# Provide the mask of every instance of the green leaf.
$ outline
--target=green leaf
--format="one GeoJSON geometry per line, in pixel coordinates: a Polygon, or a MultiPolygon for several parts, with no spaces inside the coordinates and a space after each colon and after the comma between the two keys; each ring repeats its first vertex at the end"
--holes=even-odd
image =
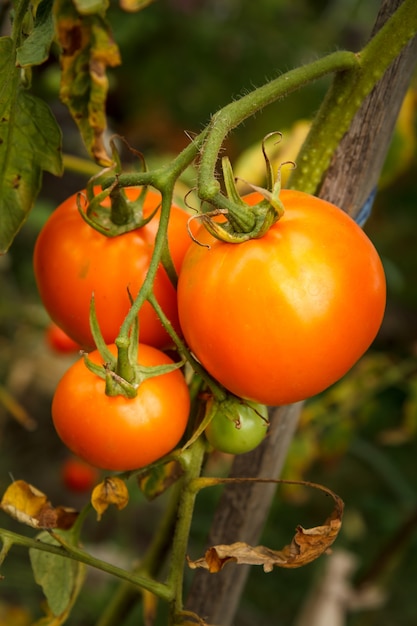
{"type": "Polygon", "coordinates": [[[54,27],[52,13],[53,0],[42,0],[39,5],[35,17],[33,30],[21,46],[17,49],[16,62],[21,67],[26,67],[36,65],[40,65],[48,59],[50,48],[54,38],[54,27]]]}
{"type": "MultiPolygon", "coordinates": [[[[61,624],[66,620],[84,581],[85,567],[83,563],[44,551],[34,549],[30,549],[29,554],[35,581],[41,586],[49,607],[50,611],[59,621],[55,620],[53,624],[61,624]]],[[[46,531],[38,535],[37,539],[45,543],[56,546],[61,544],[46,531]]]]}
{"type": "Polygon", "coordinates": [[[107,66],[116,66],[121,62],[118,48],[112,38],[108,24],[101,15],[97,14],[83,16],[78,13],[70,0],[56,0],[54,4],[57,37],[62,49],[61,58],[61,66],[62,70],[60,95],[78,126],[87,149],[97,163],[105,167],[113,163],[104,145],[104,133],[107,127],[105,109],[108,86],[106,72],[107,66]]]}
{"type": "Polygon", "coordinates": [[[27,217],[41,186],[42,170],[58,175],[62,175],[61,132],[49,108],[46,104],[23,89],[20,83],[20,71],[15,65],[15,51],[13,42],[9,37],[0,38],[0,225],[0,254],[5,253],[27,217]]]}

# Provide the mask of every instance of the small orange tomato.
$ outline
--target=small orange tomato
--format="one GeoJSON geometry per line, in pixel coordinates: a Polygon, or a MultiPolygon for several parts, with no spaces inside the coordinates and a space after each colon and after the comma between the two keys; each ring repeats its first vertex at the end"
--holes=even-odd
{"type": "MultiPolygon", "coordinates": [[[[177,370],[147,379],[139,387],[136,397],[130,399],[121,395],[109,397],[105,393],[105,381],[89,370],[81,358],[68,369],[58,384],[52,401],[52,417],[57,433],[66,446],[76,455],[94,466],[102,469],[124,471],[143,467],[169,453],[179,442],[186,428],[190,404],[188,388],[181,370],[177,370]]],[[[139,363],[144,366],[153,366],[172,363],[171,359],[158,349],[140,343],[139,348],[139,363]]],[[[93,363],[104,364],[98,351],[92,351],[88,357],[93,363]]],[[[108,348],[116,355],[116,347],[112,345],[108,348]]]]}

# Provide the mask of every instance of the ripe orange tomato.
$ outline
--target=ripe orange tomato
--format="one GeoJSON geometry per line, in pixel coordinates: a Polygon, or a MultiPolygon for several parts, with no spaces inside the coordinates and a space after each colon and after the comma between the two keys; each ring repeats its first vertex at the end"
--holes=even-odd
{"type": "MultiPolygon", "coordinates": [[[[180,369],[147,379],[139,386],[137,396],[131,400],[121,395],[110,397],[105,394],[105,381],[90,371],[82,358],[69,368],[58,384],[52,401],[52,417],[57,433],[66,446],[76,455],[94,466],[102,469],[123,471],[136,469],[147,465],[167,454],[177,445],[186,428],[190,404],[188,388],[180,369]]],[[[172,363],[171,359],[159,350],[150,346],[139,344],[139,364],[149,366],[172,363]]],[[[93,363],[104,364],[98,352],[93,350],[88,357],[93,363]]],[[[108,348],[116,355],[116,347],[112,345],[108,348]]]]}
{"type": "MultiPolygon", "coordinates": [[[[280,195],[286,212],[264,237],[237,244],[225,243],[215,239],[202,227],[196,236],[201,243],[209,244],[210,248],[193,243],[184,260],[178,283],[178,299],[180,322],[184,336],[194,354],[211,375],[235,395],[267,405],[282,405],[305,399],[321,392],[344,375],[368,348],[376,335],[384,315],[386,294],[384,271],[379,257],[371,241],[350,217],[334,205],[302,192],[283,190],[280,195]]],[[[261,196],[254,192],[244,199],[249,204],[259,203],[261,196]]]]}
{"type": "MultiPolygon", "coordinates": [[[[51,215],[41,231],[36,243],[34,253],[34,271],[39,292],[44,305],[51,318],[77,343],[87,350],[95,348],[89,325],[89,310],[91,298],[94,293],[97,317],[105,341],[110,344],[114,341],[130,307],[128,291],[135,297],[143,283],[148,270],[153,251],[154,242],[159,223],[159,213],[144,227],[110,239],[88,225],[79,214],[75,194],[62,203],[51,215]]],[[[168,244],[175,267],[179,271],[184,255],[190,244],[187,228],[188,214],[177,206],[172,206],[168,232],[168,244]]],[[[170,343],[168,336],[150,305],[146,301],[139,314],[141,342],[163,348],[170,343]]],[[[175,329],[179,332],[176,291],[162,266],[157,271],[154,290],[157,299],[175,329]]],[[[160,204],[161,196],[157,191],[148,190],[144,206],[144,215],[148,215],[160,204]]],[[[136,188],[125,188],[126,193],[130,199],[135,199],[140,191],[136,188]]]]}

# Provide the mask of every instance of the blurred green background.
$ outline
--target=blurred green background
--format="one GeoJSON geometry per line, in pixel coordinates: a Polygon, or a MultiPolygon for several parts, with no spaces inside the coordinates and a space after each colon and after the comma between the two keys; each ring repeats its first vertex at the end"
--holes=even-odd
{"type": "MultiPolygon", "coordinates": [[[[414,582],[417,578],[417,438],[417,271],[416,232],[417,226],[416,91],[411,91],[396,134],[373,210],[365,229],[382,256],[388,280],[388,304],[384,324],[370,351],[340,383],[307,404],[285,468],[285,478],[318,481],[337,492],[346,503],[344,525],[334,550],[346,550],[358,560],[352,584],[367,580],[383,594],[380,606],[368,606],[347,612],[345,626],[411,626],[415,621],[414,582]]],[[[126,15],[112,2],[109,17],[124,63],[110,73],[109,125],[149,158],[169,158],[189,141],[184,131],[199,132],[214,112],[234,98],[282,72],[340,48],[358,50],[367,40],[380,2],[372,0],[158,0],[139,14],[126,15]]],[[[35,238],[48,215],[59,202],[85,185],[85,177],[67,171],[61,181],[45,175],[42,192],[32,213],[7,256],[0,258],[0,493],[13,479],[25,479],[48,494],[54,504],[81,506],[89,497],[70,493],[64,489],[59,471],[66,454],[50,423],[50,404],[55,384],[73,358],[54,354],[44,340],[48,320],[36,293],[31,260],[35,238]],[[38,424],[35,430],[26,429],[9,403],[11,397],[38,424]]],[[[253,567],[235,626],[296,626],[303,604],[329,563],[324,558],[299,570],[275,570],[269,574],[253,567]]],[[[132,483],[132,504],[120,514],[110,511],[99,525],[91,518],[85,540],[89,548],[123,564],[146,546],[165,499],[148,505],[132,483]]],[[[312,119],[329,82],[325,79],[272,106],[234,132],[226,144],[232,161],[269,132],[276,130],[289,134],[295,121],[312,119]]],[[[41,616],[42,593],[32,580],[28,558],[23,550],[14,549],[1,568],[0,626],[26,626],[41,616]]],[[[277,550],[290,540],[296,525],[313,526],[322,523],[329,512],[328,500],[315,493],[280,487],[261,542],[277,550]]],[[[71,154],[85,155],[76,130],[57,97],[59,70],[53,59],[34,73],[34,91],[48,100],[64,130],[64,149],[71,154]]],[[[91,626],[115,583],[106,577],[93,575],[67,623],[73,626],[91,626]]],[[[199,496],[190,547],[192,558],[200,555],[218,492],[199,496]]],[[[0,525],[34,536],[33,532],[0,513],[0,525]]],[[[231,460],[220,455],[211,460],[214,471],[225,472],[231,460]]],[[[137,611],[122,626],[143,623],[137,611]]]]}

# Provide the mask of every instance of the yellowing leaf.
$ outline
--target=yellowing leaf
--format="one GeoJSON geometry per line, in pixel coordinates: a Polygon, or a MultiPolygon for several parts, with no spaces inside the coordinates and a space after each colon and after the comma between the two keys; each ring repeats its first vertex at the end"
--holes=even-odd
{"type": "Polygon", "coordinates": [[[107,9],[109,5],[109,0],[74,0],[74,4],[79,13],[85,15],[103,12],[104,13],[107,9]]]}
{"type": "MultiPolygon", "coordinates": [[[[276,551],[264,546],[253,547],[243,542],[238,542],[228,545],[217,545],[209,548],[203,557],[195,561],[188,560],[191,569],[202,568],[206,569],[211,573],[219,572],[227,563],[232,562],[239,564],[262,565],[265,572],[271,572],[274,566],[285,568],[296,568],[306,565],[326,552],[336,539],[340,529],[344,506],[342,500],[335,494],[329,490],[322,488],[333,497],[335,504],[334,510],[323,525],[307,529],[299,525],[291,542],[281,550],[276,551]]],[[[303,483],[307,486],[322,487],[307,483],[303,483]]]]}
{"type": "Polygon", "coordinates": [[[0,254],[5,253],[30,212],[41,185],[43,169],[57,176],[62,173],[61,132],[47,104],[24,89],[21,84],[21,71],[16,65],[16,52],[13,40],[8,37],[0,37],[0,190],[0,254]]]}
{"type": "Polygon", "coordinates": [[[107,125],[105,110],[106,99],[108,90],[107,68],[120,64],[120,56],[118,48],[111,35],[109,27],[101,13],[82,15],[77,12],[71,0],[56,0],[54,6],[57,38],[62,49],[60,58],[62,71],[60,91],[61,100],[66,104],[80,131],[85,144],[90,154],[100,165],[107,166],[112,162],[104,143],[104,135],[107,125]]]}
{"type": "Polygon", "coordinates": [[[73,509],[65,507],[53,507],[47,498],[47,496],[33,486],[23,480],[19,480],[12,483],[6,490],[0,503],[0,508],[14,519],[34,528],[55,529],[68,529],[72,527],[79,513],[73,509]]]}
{"type": "Polygon", "coordinates": [[[93,507],[97,513],[98,520],[100,520],[103,514],[110,505],[114,505],[119,511],[128,505],[129,495],[125,482],[115,476],[104,480],[93,489],[91,501],[93,507]]]}
{"type": "Polygon", "coordinates": [[[152,468],[144,474],[142,473],[138,478],[138,483],[139,487],[148,500],[153,500],[161,494],[180,478],[183,473],[181,466],[178,461],[171,461],[163,465],[159,465],[152,468]]]}
{"type": "Polygon", "coordinates": [[[151,4],[154,0],[120,0],[120,5],[122,9],[128,12],[136,12],[142,9],[151,4]]]}

